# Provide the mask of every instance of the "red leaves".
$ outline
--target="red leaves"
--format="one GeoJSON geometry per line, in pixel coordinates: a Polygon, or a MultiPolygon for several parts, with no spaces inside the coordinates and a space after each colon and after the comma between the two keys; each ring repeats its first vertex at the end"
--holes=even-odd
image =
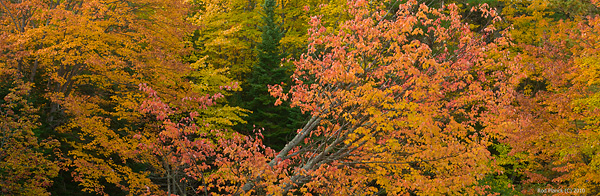
{"type": "MultiPolygon", "coordinates": [[[[222,98],[222,94],[208,95],[199,98],[193,97],[186,97],[182,101],[191,101],[198,106],[189,105],[186,107],[195,107],[200,110],[187,113],[181,113],[177,111],[187,111],[188,109],[179,110],[171,108],[160,100],[153,89],[142,83],[140,89],[149,94],[149,98],[142,103],[142,111],[149,114],[156,115],[161,125],[157,139],[146,140],[152,144],[146,144],[145,152],[151,152],[160,166],[154,168],[161,171],[168,178],[175,178],[179,180],[180,186],[191,186],[186,184],[191,180],[202,183],[199,187],[192,187],[197,190],[236,192],[240,189],[239,185],[249,179],[256,177],[257,173],[263,173],[270,170],[267,166],[268,157],[273,157],[273,151],[262,144],[262,136],[259,131],[256,137],[252,138],[223,130],[211,130],[207,132],[204,128],[196,125],[198,114],[214,103],[216,99],[222,98]],[[187,115],[176,122],[170,119],[177,115],[187,115]]],[[[137,134],[135,138],[141,138],[137,134]]]]}

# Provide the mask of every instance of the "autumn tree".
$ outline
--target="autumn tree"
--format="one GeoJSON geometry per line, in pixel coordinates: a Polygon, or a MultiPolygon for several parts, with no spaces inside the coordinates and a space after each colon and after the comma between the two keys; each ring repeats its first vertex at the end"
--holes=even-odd
{"type": "Polygon", "coordinates": [[[594,104],[597,96],[596,84],[597,66],[598,20],[597,5],[582,1],[533,1],[521,3],[517,6],[505,8],[508,21],[516,26],[512,32],[516,44],[510,49],[519,52],[522,71],[526,76],[517,87],[519,91],[516,102],[519,106],[509,123],[513,125],[513,131],[503,140],[507,153],[502,162],[515,166],[516,184],[520,185],[522,193],[535,194],[536,188],[561,188],[576,187],[585,189],[585,194],[598,194],[597,173],[594,168],[597,152],[597,105],[594,104]],[[573,9],[568,14],[564,11],[569,9],[573,9]]]}
{"type": "MultiPolygon", "coordinates": [[[[172,106],[147,84],[140,84],[140,90],[148,95],[140,106],[141,112],[155,120],[154,126],[148,126],[146,130],[133,137],[140,142],[140,153],[148,157],[145,161],[156,176],[152,177],[155,182],[163,187],[167,195],[205,195],[209,193],[236,193],[247,179],[246,175],[251,174],[250,170],[260,170],[265,168],[267,157],[272,157],[273,151],[265,147],[261,142],[260,132],[256,137],[245,136],[230,130],[222,129],[216,129],[201,116],[203,110],[210,110],[212,106],[225,97],[220,93],[198,97],[185,97],[181,100],[183,104],[172,106]]],[[[225,88],[235,88],[235,84],[231,86],[221,86],[225,88]]]]}
{"type": "MultiPolygon", "coordinates": [[[[397,12],[390,12],[378,4],[370,4],[365,1],[349,1],[351,20],[343,23],[339,31],[329,32],[321,26],[319,17],[312,17],[308,52],[295,62],[296,70],[293,75],[294,84],[289,92],[283,92],[281,86],[273,86],[270,91],[281,101],[290,100],[294,106],[312,114],[311,119],[268,165],[275,167],[283,164],[291,166],[273,190],[279,194],[295,193],[330,194],[400,194],[404,193],[423,194],[471,194],[482,193],[486,187],[476,185],[493,166],[487,147],[491,138],[498,136],[503,129],[500,124],[504,110],[510,103],[515,65],[501,61],[509,56],[499,49],[508,44],[505,38],[492,39],[490,43],[486,37],[495,29],[491,25],[484,28],[482,32],[472,32],[467,24],[461,22],[457,7],[452,4],[440,9],[430,8],[413,0],[400,4],[397,12]],[[379,9],[368,11],[374,6],[379,9]]],[[[495,10],[487,8],[485,4],[476,8],[485,15],[497,21],[495,10]]],[[[259,186],[264,178],[257,178],[248,182],[242,189],[247,191],[259,186]]]]}
{"type": "Polygon", "coordinates": [[[0,15],[2,42],[0,61],[8,69],[15,70],[20,80],[32,83],[32,88],[28,92],[28,100],[33,100],[33,107],[41,108],[39,113],[21,115],[40,115],[40,136],[53,136],[60,140],[63,154],[59,157],[63,162],[64,169],[59,178],[62,184],[73,185],[69,180],[73,178],[78,184],[69,187],[55,186],[53,190],[55,194],[74,194],[79,190],[101,194],[116,194],[116,192],[134,195],[157,191],[159,186],[154,185],[140,163],[144,157],[137,154],[138,142],[132,138],[149,122],[136,110],[144,97],[137,85],[144,82],[152,83],[161,92],[171,94],[172,99],[191,86],[184,78],[190,71],[189,66],[181,63],[186,50],[183,38],[193,28],[185,23],[188,4],[181,1],[144,0],[124,1],[43,1],[29,0],[25,1],[3,1],[0,15]]]}
{"type": "Polygon", "coordinates": [[[18,76],[17,70],[11,69],[7,69],[4,65],[0,63],[0,83],[1,87],[0,92],[0,129],[0,194],[5,195],[50,195],[46,188],[52,185],[52,178],[58,174],[59,164],[57,161],[52,161],[43,151],[53,151],[59,142],[50,138],[43,139],[36,136],[36,131],[39,131],[38,115],[36,115],[36,109],[26,98],[32,87],[31,83],[9,79],[12,76],[18,76]]]}

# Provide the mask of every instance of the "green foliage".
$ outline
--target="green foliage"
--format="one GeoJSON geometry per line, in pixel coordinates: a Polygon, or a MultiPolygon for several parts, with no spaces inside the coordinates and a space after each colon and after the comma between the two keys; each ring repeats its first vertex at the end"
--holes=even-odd
{"type": "Polygon", "coordinates": [[[281,60],[288,55],[281,50],[281,46],[280,41],[285,35],[276,19],[275,8],[278,6],[274,0],[266,0],[262,6],[263,10],[262,23],[260,29],[262,33],[262,40],[258,45],[256,49],[258,54],[257,58],[258,62],[253,65],[249,80],[242,87],[244,90],[241,105],[245,108],[253,111],[253,113],[247,117],[248,124],[242,130],[260,129],[264,128],[265,144],[277,149],[281,149],[288,139],[287,138],[299,127],[302,120],[299,110],[290,108],[288,104],[276,106],[275,104],[276,98],[272,97],[268,90],[268,86],[278,84],[288,86],[291,80],[289,78],[291,74],[289,65],[285,65],[281,60]]]}

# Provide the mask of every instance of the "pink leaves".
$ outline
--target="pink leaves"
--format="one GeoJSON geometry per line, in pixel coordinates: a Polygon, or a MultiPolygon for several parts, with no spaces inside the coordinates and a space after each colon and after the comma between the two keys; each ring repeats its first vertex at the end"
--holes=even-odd
{"type": "MultiPolygon", "coordinates": [[[[230,183],[239,184],[244,182],[251,177],[244,174],[250,171],[268,171],[267,159],[274,156],[274,151],[262,145],[262,135],[259,130],[255,137],[246,136],[224,130],[208,130],[211,125],[207,122],[198,120],[203,118],[202,111],[215,104],[217,100],[223,98],[223,94],[206,95],[201,97],[186,97],[179,99],[184,103],[183,107],[194,107],[194,109],[184,108],[179,109],[163,102],[154,90],[145,84],[140,84],[140,89],[150,95],[141,105],[142,111],[149,114],[156,115],[160,125],[157,138],[146,140],[139,134],[133,135],[135,139],[142,140],[139,147],[143,150],[152,152],[158,160],[165,160],[156,164],[162,164],[162,168],[168,168],[166,172],[182,172],[186,174],[176,179],[182,182],[192,179],[196,180],[203,179],[211,184],[204,184],[199,187],[193,187],[197,190],[207,189],[211,191],[215,189],[226,190],[234,193],[238,189],[230,183]],[[209,175],[208,170],[218,171],[209,175]],[[142,142],[151,142],[148,144],[142,144],[142,142]],[[197,123],[203,125],[198,127],[197,123]]],[[[233,86],[223,87],[228,89],[237,88],[237,84],[232,84],[233,86]]]]}
{"type": "MultiPolygon", "coordinates": [[[[167,104],[163,102],[157,94],[158,93],[146,84],[144,83],[139,85],[139,89],[144,92],[148,93],[148,99],[143,101],[140,108],[142,112],[152,114],[156,116],[157,120],[165,120],[168,116],[176,113],[177,108],[173,109],[167,104]]],[[[216,102],[216,100],[224,98],[224,95],[220,93],[217,93],[213,95],[207,95],[200,97],[187,97],[181,98],[181,102],[191,102],[198,105],[199,109],[205,109],[208,107],[213,106],[216,102]]],[[[193,118],[198,116],[197,112],[189,113],[193,118]]],[[[236,88],[237,83],[232,86],[227,87],[229,88],[236,88]]]]}
{"type": "MultiPolygon", "coordinates": [[[[311,26],[315,27],[320,25],[321,21],[320,22],[320,17],[316,16],[311,16],[310,19],[310,23],[309,21],[310,26],[311,26]]],[[[312,29],[308,31],[314,30],[315,29],[312,29]]]]}
{"type": "Polygon", "coordinates": [[[310,10],[310,6],[309,5],[305,5],[303,8],[303,9],[305,12],[309,12],[310,10]]]}
{"type": "Polygon", "coordinates": [[[225,89],[229,91],[239,88],[238,82],[231,82],[230,85],[219,86],[220,91],[221,90],[225,89]]]}

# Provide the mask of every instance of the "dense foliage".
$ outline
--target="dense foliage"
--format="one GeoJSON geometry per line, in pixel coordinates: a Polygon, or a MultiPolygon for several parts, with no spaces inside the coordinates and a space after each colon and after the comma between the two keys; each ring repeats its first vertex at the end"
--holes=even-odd
{"type": "Polygon", "coordinates": [[[600,0],[463,1],[407,0],[266,0],[262,1],[182,0],[0,0],[0,195],[526,195],[563,194],[600,195],[600,0]]]}

